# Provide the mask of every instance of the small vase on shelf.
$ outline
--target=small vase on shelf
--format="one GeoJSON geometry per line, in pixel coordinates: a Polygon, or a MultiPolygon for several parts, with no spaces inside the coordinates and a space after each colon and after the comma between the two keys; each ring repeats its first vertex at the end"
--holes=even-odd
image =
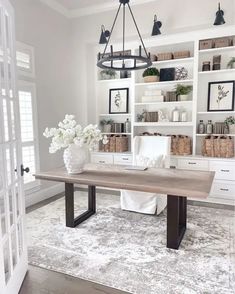
{"type": "Polygon", "coordinates": [[[231,134],[235,134],[235,124],[230,124],[229,127],[229,133],[231,134]]]}

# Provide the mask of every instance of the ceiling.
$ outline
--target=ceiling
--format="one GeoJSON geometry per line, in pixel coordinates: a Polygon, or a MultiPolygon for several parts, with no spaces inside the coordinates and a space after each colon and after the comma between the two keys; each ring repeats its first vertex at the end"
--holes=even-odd
{"type": "Polygon", "coordinates": [[[118,1],[116,0],[56,0],[57,2],[66,8],[70,10],[76,9],[87,8],[91,7],[92,6],[101,5],[105,3],[114,2],[112,3],[117,4],[118,1]]]}
{"type": "MultiPolygon", "coordinates": [[[[94,14],[98,13],[115,9],[117,9],[119,5],[119,0],[39,0],[51,8],[69,18],[81,17],[82,16],[94,14]]],[[[144,4],[148,2],[152,2],[157,0],[131,0],[129,4],[134,5],[144,4]]]]}

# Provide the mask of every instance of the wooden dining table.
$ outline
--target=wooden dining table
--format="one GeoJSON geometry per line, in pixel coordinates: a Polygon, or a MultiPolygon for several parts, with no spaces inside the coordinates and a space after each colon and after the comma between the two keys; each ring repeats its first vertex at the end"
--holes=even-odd
{"type": "Polygon", "coordinates": [[[65,203],[66,225],[68,227],[74,228],[87,219],[96,213],[96,187],[102,187],[115,189],[147,192],[166,195],[167,199],[167,234],[166,247],[173,249],[178,249],[185,233],[187,224],[187,198],[204,199],[208,197],[210,192],[215,173],[206,171],[196,171],[173,169],[149,168],[145,171],[135,170],[128,170],[127,166],[94,164],[87,164],[82,174],[68,174],[65,168],[59,168],[49,171],[36,173],[34,178],[42,180],[61,182],[65,182],[65,203]],[[74,208],[74,184],[88,185],[88,207],[87,211],[80,215],[75,217],[74,208]]]}

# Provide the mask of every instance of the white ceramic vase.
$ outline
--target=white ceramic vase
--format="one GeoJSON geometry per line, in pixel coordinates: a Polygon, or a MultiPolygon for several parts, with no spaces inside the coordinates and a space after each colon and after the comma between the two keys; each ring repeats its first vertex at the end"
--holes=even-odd
{"type": "Polygon", "coordinates": [[[179,101],[188,101],[189,95],[187,94],[185,95],[179,95],[178,99],[179,97],[179,101]]]}
{"type": "Polygon", "coordinates": [[[231,134],[235,134],[235,124],[230,124],[229,127],[229,133],[231,134]]]}
{"type": "Polygon", "coordinates": [[[74,144],[73,144],[64,150],[63,158],[64,162],[64,163],[68,173],[71,174],[79,174],[83,172],[85,164],[88,162],[89,155],[89,151],[87,147],[86,146],[80,147],[74,144]]]}

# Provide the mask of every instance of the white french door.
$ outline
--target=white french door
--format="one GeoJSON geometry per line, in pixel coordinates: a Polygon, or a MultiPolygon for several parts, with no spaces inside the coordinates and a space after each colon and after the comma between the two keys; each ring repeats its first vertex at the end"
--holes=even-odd
{"type": "Polygon", "coordinates": [[[0,0],[0,294],[16,294],[19,290],[27,270],[27,249],[25,239],[25,212],[22,177],[22,170],[21,166],[22,162],[20,132],[19,109],[19,104],[16,86],[16,64],[14,22],[14,12],[12,7],[7,0],[0,0]]]}

